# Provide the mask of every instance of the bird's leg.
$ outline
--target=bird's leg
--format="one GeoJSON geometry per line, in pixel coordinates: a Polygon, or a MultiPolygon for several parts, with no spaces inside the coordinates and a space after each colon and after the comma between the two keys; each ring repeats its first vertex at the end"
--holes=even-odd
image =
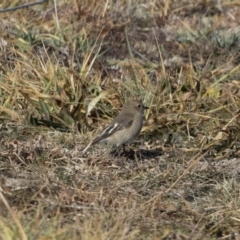
{"type": "Polygon", "coordinates": [[[111,155],[115,157],[118,156],[119,156],[119,147],[113,147],[113,148],[110,153],[111,155]]]}
{"type": "Polygon", "coordinates": [[[125,147],[127,146],[124,144],[120,146],[116,146],[115,149],[114,148],[111,152],[111,156],[112,155],[115,157],[119,157],[124,156],[127,152],[125,147]],[[121,152],[121,150],[122,148],[123,152],[121,152]]]}
{"type": "Polygon", "coordinates": [[[126,153],[125,144],[123,144],[122,148],[123,146],[123,152],[126,153]]]}

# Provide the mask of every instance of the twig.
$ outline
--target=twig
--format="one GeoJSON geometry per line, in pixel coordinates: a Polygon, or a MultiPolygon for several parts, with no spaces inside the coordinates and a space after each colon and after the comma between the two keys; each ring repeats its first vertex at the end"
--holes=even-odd
{"type": "Polygon", "coordinates": [[[39,4],[41,4],[48,1],[49,0],[39,0],[38,2],[27,4],[11,8],[4,9],[0,9],[0,13],[2,12],[6,12],[18,10],[19,9],[28,7],[33,6],[39,4]]]}

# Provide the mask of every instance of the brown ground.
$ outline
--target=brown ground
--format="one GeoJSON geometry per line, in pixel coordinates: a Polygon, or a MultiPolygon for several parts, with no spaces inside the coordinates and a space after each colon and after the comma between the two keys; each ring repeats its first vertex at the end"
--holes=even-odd
{"type": "MultiPolygon", "coordinates": [[[[240,239],[240,127],[239,123],[240,85],[240,2],[236,0],[215,1],[125,0],[106,1],[58,0],[55,10],[53,0],[32,7],[1,13],[0,24],[0,180],[0,239],[209,239],[240,239]],[[130,147],[136,152],[127,157],[121,154],[117,157],[110,154],[110,147],[100,144],[90,148],[85,156],[82,152],[83,147],[106,126],[121,108],[122,104],[130,98],[139,98],[151,108],[145,112],[145,122],[142,133],[130,147]]],[[[11,4],[6,0],[0,4],[1,9],[22,5],[28,1],[15,1],[11,4]]]]}

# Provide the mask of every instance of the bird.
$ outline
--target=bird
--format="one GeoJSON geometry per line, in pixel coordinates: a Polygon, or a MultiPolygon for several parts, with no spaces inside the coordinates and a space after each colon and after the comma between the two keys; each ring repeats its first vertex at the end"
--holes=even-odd
{"type": "Polygon", "coordinates": [[[143,105],[142,101],[138,100],[130,100],[124,104],[120,112],[112,121],[102,132],[102,133],[87,145],[83,151],[84,154],[90,146],[99,143],[105,142],[110,143],[114,145],[118,148],[123,145],[124,148],[126,143],[127,144],[131,143],[140,133],[142,128],[143,122],[143,114],[145,109],[149,108],[143,105]]]}

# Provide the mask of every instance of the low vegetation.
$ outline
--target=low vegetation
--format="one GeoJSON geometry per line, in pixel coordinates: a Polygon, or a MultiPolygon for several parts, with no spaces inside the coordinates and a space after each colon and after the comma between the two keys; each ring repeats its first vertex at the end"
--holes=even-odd
{"type": "Polygon", "coordinates": [[[213,1],[127,0],[104,1],[66,0],[41,1],[35,5],[15,10],[11,9],[30,2],[23,0],[10,1],[3,0],[0,4],[0,9],[11,10],[0,12],[0,173],[0,239],[204,239],[239,239],[240,230],[240,111],[240,4],[239,0],[213,1]],[[112,148],[103,144],[92,146],[85,155],[82,150],[111,120],[121,108],[122,104],[132,98],[141,99],[149,108],[145,113],[145,120],[141,135],[128,147],[134,150],[135,154],[114,156],[110,154],[112,148]]]}

